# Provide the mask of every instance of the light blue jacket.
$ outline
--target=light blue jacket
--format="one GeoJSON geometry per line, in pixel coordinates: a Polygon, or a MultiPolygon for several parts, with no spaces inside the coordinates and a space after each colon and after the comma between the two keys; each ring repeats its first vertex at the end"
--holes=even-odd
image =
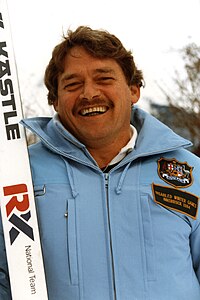
{"type": "MultiPolygon", "coordinates": [[[[187,300],[200,300],[200,220],[197,209],[200,192],[200,160],[184,148],[190,146],[189,142],[174,133],[167,127],[145,112],[138,108],[133,110],[132,121],[138,132],[138,136],[135,149],[107,174],[102,172],[85,147],[70,134],[64,128],[59,122],[49,118],[37,118],[26,120],[23,123],[40,137],[42,141],[30,147],[30,155],[36,203],[37,207],[49,297],[49,300],[187,300]],[[184,170],[187,165],[191,167],[190,171],[184,170]],[[170,165],[175,173],[169,173],[170,165]]],[[[5,276],[7,270],[3,243],[0,239],[0,300],[7,300],[11,298],[7,294],[7,283],[5,276]]]]}

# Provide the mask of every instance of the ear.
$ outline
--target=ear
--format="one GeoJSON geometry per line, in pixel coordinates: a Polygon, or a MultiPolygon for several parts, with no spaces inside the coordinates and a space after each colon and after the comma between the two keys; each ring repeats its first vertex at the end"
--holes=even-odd
{"type": "Polygon", "coordinates": [[[58,112],[58,99],[56,99],[53,103],[54,110],[57,112],[58,112]]]}
{"type": "Polygon", "coordinates": [[[139,87],[135,85],[131,85],[130,87],[131,95],[131,104],[133,105],[138,102],[138,101],[140,97],[140,87],[139,87]]]}

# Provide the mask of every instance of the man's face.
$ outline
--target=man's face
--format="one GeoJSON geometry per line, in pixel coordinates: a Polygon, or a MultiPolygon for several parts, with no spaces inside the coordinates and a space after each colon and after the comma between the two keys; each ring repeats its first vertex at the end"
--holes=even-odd
{"type": "Polygon", "coordinates": [[[64,72],[58,78],[58,98],[54,105],[55,110],[58,112],[61,122],[76,138],[87,146],[91,147],[101,145],[111,144],[130,135],[130,120],[131,104],[137,102],[139,95],[139,89],[135,86],[130,87],[128,86],[124,75],[120,67],[115,60],[109,58],[103,59],[96,58],[92,56],[82,47],[75,46],[66,57],[64,63],[64,72]]]}

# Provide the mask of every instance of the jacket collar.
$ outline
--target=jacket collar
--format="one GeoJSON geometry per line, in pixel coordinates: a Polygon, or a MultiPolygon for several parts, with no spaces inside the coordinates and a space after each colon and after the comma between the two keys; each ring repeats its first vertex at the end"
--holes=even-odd
{"type": "Polygon", "coordinates": [[[139,108],[134,108],[132,114],[131,119],[131,123],[135,126],[138,131],[138,138],[136,144],[135,151],[135,155],[140,155],[145,156],[173,151],[180,148],[186,148],[192,146],[191,142],[182,137],[177,134],[164,124],[157,119],[151,115],[144,111],[139,108]]]}
{"type": "MultiPolygon", "coordinates": [[[[138,135],[134,151],[133,151],[127,156],[132,159],[139,157],[168,152],[181,148],[190,147],[192,143],[176,134],[168,127],[146,112],[137,107],[133,109],[131,117],[131,124],[137,129],[138,135]]],[[[70,157],[74,159],[96,165],[96,163],[87,150],[85,146],[76,139],[73,135],[69,133],[59,121],[56,116],[52,118],[44,117],[31,118],[22,120],[21,122],[25,127],[29,129],[39,137],[44,144],[54,152],[61,154],[61,155],[70,157]]]]}

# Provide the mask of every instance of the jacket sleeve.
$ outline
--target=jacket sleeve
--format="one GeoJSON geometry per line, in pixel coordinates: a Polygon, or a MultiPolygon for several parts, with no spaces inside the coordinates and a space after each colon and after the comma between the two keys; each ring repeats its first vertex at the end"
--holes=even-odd
{"type": "Polygon", "coordinates": [[[200,180],[199,182],[200,174],[200,161],[199,157],[190,154],[190,158],[191,160],[189,164],[194,167],[192,173],[193,177],[193,183],[191,188],[192,190],[192,194],[193,194],[198,197],[198,206],[199,206],[197,210],[197,219],[192,221],[191,222],[191,231],[192,229],[190,236],[190,246],[193,265],[193,267],[200,286],[200,180]]]}
{"type": "Polygon", "coordinates": [[[196,275],[198,279],[200,285],[200,223],[199,223],[195,230],[192,233],[190,239],[191,253],[193,261],[193,265],[196,275]]]}
{"type": "Polygon", "coordinates": [[[5,245],[4,240],[1,215],[0,213],[0,299],[3,300],[12,300],[10,286],[8,270],[6,255],[5,245]]]}

